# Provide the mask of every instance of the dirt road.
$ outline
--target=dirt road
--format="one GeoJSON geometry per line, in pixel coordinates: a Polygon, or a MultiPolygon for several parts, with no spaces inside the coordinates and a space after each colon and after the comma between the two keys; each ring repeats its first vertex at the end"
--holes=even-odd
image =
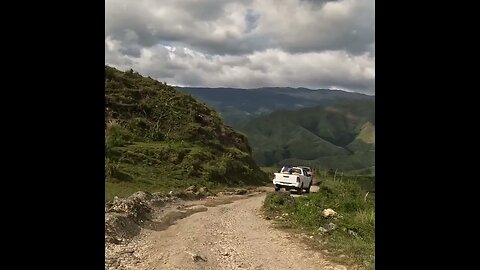
{"type": "Polygon", "coordinates": [[[159,216],[156,222],[150,224],[150,229],[144,229],[141,234],[132,244],[134,249],[128,251],[136,258],[131,265],[123,264],[123,269],[276,269],[348,269],[327,261],[319,252],[310,250],[297,239],[286,233],[273,228],[272,222],[261,217],[259,211],[265,197],[264,193],[243,197],[234,201],[222,201],[218,199],[193,202],[178,207],[159,216]]]}

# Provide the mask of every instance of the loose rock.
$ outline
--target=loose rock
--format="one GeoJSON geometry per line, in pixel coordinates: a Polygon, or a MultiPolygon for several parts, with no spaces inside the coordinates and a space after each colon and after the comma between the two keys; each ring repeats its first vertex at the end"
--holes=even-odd
{"type": "Polygon", "coordinates": [[[321,213],[321,215],[325,218],[334,217],[338,214],[335,211],[329,208],[328,209],[324,209],[321,213]]]}

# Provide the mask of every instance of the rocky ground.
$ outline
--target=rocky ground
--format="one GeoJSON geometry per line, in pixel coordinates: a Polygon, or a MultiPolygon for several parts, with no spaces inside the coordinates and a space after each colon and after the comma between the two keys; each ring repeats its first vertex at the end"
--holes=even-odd
{"type": "Polygon", "coordinates": [[[251,192],[243,190],[215,196],[204,196],[193,188],[189,193],[202,198],[195,200],[184,200],[174,195],[168,196],[139,192],[126,199],[118,199],[106,206],[105,239],[105,269],[276,269],[347,269],[347,267],[330,262],[319,251],[310,249],[295,236],[273,228],[272,221],[263,218],[260,211],[265,195],[264,189],[251,192]]]}

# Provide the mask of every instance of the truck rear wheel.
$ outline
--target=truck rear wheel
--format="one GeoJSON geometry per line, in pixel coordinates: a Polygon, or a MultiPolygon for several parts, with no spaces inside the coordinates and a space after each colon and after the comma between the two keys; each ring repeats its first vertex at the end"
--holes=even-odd
{"type": "Polygon", "coordinates": [[[297,188],[297,194],[300,195],[303,193],[303,183],[302,183],[300,188],[297,188]]]}
{"type": "Polygon", "coordinates": [[[275,186],[275,191],[279,191],[280,189],[280,187],[279,186],[275,186]]]}

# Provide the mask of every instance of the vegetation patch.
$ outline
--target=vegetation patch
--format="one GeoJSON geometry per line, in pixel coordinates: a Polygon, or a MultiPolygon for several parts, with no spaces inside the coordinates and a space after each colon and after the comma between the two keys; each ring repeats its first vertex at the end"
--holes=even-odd
{"type": "Polygon", "coordinates": [[[273,192],[268,194],[264,202],[263,209],[267,218],[275,220],[279,226],[300,233],[309,234],[308,241],[315,248],[329,250],[333,260],[338,260],[362,266],[366,269],[374,269],[375,255],[375,208],[374,191],[367,191],[351,176],[341,181],[330,178],[323,181],[318,192],[308,194],[307,196],[293,197],[287,192],[273,192]]]}
{"type": "Polygon", "coordinates": [[[192,185],[199,185],[214,189],[230,186],[259,186],[269,181],[268,176],[255,163],[251,156],[251,150],[246,137],[229,126],[224,125],[217,112],[187,94],[181,93],[169,85],[142,76],[132,70],[124,72],[105,65],[105,163],[106,201],[112,200],[114,196],[124,197],[140,190],[151,192],[182,190],[192,185]]]}

